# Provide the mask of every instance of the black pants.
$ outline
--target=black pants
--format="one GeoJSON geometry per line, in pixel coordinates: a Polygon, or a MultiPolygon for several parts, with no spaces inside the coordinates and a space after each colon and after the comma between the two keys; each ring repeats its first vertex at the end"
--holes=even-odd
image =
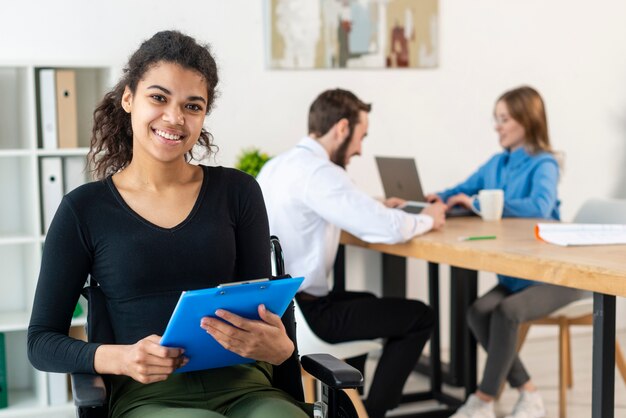
{"type": "Polygon", "coordinates": [[[434,316],[430,307],[419,301],[400,298],[379,298],[368,292],[332,292],[325,297],[311,300],[297,294],[297,301],[310,327],[319,337],[328,342],[333,343],[357,340],[381,338],[385,339],[382,355],[377,366],[365,405],[371,418],[383,417],[386,411],[399,405],[404,384],[417,362],[425,344],[429,338],[434,324],[434,316]]]}

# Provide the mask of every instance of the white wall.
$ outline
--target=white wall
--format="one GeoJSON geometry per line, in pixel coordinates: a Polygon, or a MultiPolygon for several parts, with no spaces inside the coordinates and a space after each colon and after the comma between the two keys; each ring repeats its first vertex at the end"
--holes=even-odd
{"type": "MultiPolygon", "coordinates": [[[[308,105],[322,89],[339,86],[353,90],[363,99],[374,103],[369,132],[363,157],[350,164],[349,171],[359,185],[374,195],[382,194],[372,156],[378,154],[415,156],[426,191],[438,190],[461,180],[499,148],[492,127],[491,115],[494,99],[505,90],[526,83],[538,88],[547,104],[550,131],[554,146],[566,153],[566,169],[560,185],[563,220],[570,220],[582,201],[589,197],[626,197],[626,24],[626,1],[612,0],[597,2],[578,0],[484,0],[464,1],[440,0],[440,36],[441,54],[439,68],[432,70],[362,70],[266,71],[264,57],[263,0],[205,0],[185,1],[145,0],[96,2],[92,0],[36,0],[2,2],[3,23],[0,27],[0,63],[36,63],[54,65],[85,63],[121,67],[140,42],[158,30],[176,28],[212,44],[221,71],[220,96],[207,124],[221,148],[216,161],[230,166],[240,149],[254,144],[273,154],[289,148],[305,131],[308,105]]],[[[410,286],[412,296],[425,295],[423,285],[410,286]]],[[[375,278],[368,276],[365,282],[352,285],[362,288],[375,278]]],[[[364,258],[357,250],[352,261],[364,258]]],[[[421,268],[412,264],[411,271],[421,268]]]]}

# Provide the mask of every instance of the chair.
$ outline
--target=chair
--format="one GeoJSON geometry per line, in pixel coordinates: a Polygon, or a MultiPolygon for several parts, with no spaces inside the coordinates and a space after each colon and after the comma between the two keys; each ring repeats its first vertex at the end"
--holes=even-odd
{"type": "MultiPolygon", "coordinates": [[[[522,324],[519,332],[517,350],[520,350],[531,325],[557,325],[559,329],[559,418],[566,418],[566,391],[573,386],[572,364],[570,334],[570,326],[577,325],[593,325],[593,298],[585,298],[573,302],[559,309],[546,317],[522,324]]],[[[574,222],[583,223],[626,224],[626,200],[592,199],[586,201],[576,214],[574,222]]],[[[615,348],[616,364],[624,382],[626,383],[626,364],[620,346],[616,339],[615,348]]]]}
{"type": "MultiPolygon", "coordinates": [[[[301,355],[311,355],[317,353],[327,353],[336,358],[342,360],[365,355],[371,352],[382,349],[382,344],[376,341],[368,340],[361,340],[338,343],[329,343],[319,338],[311,329],[296,301],[295,304],[295,314],[298,349],[301,355]]],[[[304,387],[304,398],[306,402],[314,402],[316,398],[315,381],[315,377],[310,374],[306,370],[302,370],[302,376],[304,387]]],[[[360,418],[367,418],[368,416],[365,408],[358,392],[353,389],[344,390],[352,401],[357,411],[360,418]]],[[[271,241],[272,247],[272,252],[280,255],[276,257],[272,257],[272,260],[284,260],[280,243],[272,237],[271,241]]],[[[284,270],[284,265],[272,265],[273,273],[284,270]]]]}
{"type": "MultiPolygon", "coordinates": [[[[324,341],[314,334],[303,315],[296,301],[295,303],[295,318],[298,325],[297,330],[297,337],[299,349],[301,355],[308,355],[316,353],[327,353],[340,360],[344,360],[365,355],[372,352],[382,349],[382,344],[376,341],[366,340],[359,340],[332,344],[324,341]]],[[[304,394],[306,402],[314,402],[316,398],[315,381],[315,377],[303,370],[302,375],[304,387],[304,394]]],[[[353,389],[346,389],[345,391],[352,401],[357,411],[359,418],[367,418],[368,416],[362,400],[357,390],[353,389]]]]}
{"type": "MultiPolygon", "coordinates": [[[[295,324],[293,301],[282,317],[288,335],[294,342],[295,347],[294,354],[282,364],[274,368],[274,385],[288,393],[298,400],[303,401],[304,397],[300,372],[301,367],[322,382],[323,394],[320,410],[325,412],[324,416],[331,418],[358,418],[357,413],[349,397],[344,390],[357,388],[363,386],[363,377],[359,371],[345,363],[327,354],[312,354],[299,358],[295,324]]],[[[75,373],[71,375],[73,395],[77,418],[99,418],[108,416],[108,390],[106,376],[75,373]]],[[[105,343],[114,343],[113,335],[104,297],[96,281],[91,278],[83,293],[88,301],[87,336],[89,341],[105,343]]],[[[272,263],[278,276],[271,279],[284,278],[284,264],[282,260],[282,251],[272,250],[272,263]]],[[[271,246],[279,245],[278,238],[272,237],[271,246]]]]}

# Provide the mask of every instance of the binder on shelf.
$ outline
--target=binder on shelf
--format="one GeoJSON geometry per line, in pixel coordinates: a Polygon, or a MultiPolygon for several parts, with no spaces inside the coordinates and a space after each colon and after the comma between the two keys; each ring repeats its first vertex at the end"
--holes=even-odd
{"type": "Polygon", "coordinates": [[[7,377],[6,358],[5,337],[4,333],[0,333],[0,409],[8,407],[8,386],[7,377]]]}
{"type": "Polygon", "coordinates": [[[64,194],[68,193],[77,187],[87,182],[86,167],[86,161],[85,157],[65,157],[63,160],[63,178],[64,194]]]}
{"type": "Polygon", "coordinates": [[[42,217],[43,234],[47,233],[50,224],[63,197],[63,178],[62,161],[61,157],[44,157],[40,159],[41,167],[41,187],[42,217]]]}
{"type": "Polygon", "coordinates": [[[75,70],[56,70],[56,91],[57,126],[58,144],[58,148],[78,148],[78,143],[77,113],[76,84],[75,70]]]}
{"type": "Polygon", "coordinates": [[[39,107],[41,139],[41,146],[45,149],[55,149],[58,147],[57,114],[56,86],[55,69],[41,69],[39,72],[39,107]]]}
{"type": "Polygon", "coordinates": [[[64,405],[69,401],[68,392],[67,374],[63,373],[56,373],[48,372],[47,375],[48,385],[47,383],[48,393],[49,405],[64,405]]]}

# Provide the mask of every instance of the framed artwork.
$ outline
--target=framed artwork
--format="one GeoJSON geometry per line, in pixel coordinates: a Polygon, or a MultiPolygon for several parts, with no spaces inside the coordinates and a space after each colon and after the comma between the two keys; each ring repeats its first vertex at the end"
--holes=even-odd
{"type": "Polygon", "coordinates": [[[439,46],[438,25],[439,17],[438,0],[266,0],[266,49],[269,68],[276,69],[382,68],[433,68],[438,66],[439,46]]]}

